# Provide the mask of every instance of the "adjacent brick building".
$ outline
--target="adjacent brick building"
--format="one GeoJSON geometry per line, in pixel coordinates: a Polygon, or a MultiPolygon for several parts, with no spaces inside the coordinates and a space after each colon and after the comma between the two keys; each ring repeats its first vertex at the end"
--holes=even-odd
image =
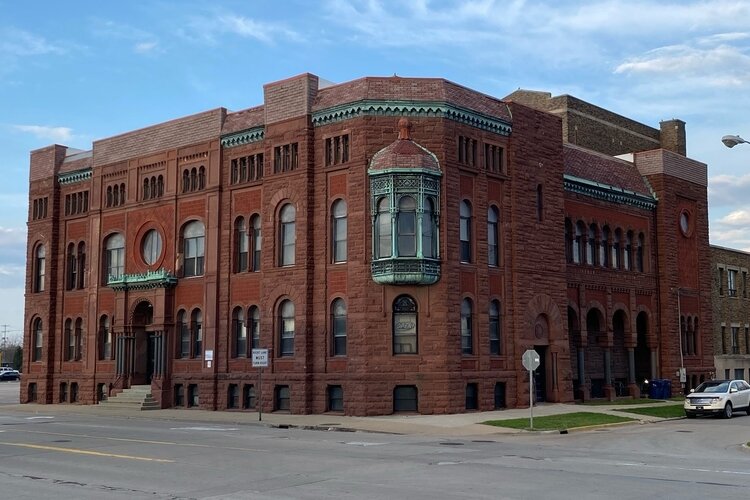
{"type": "Polygon", "coordinates": [[[710,248],[712,268],[713,321],[712,330],[714,336],[716,376],[720,378],[750,380],[750,303],[748,293],[748,271],[750,267],[750,253],[712,245],[710,248]]]}
{"type": "Polygon", "coordinates": [[[638,394],[643,378],[669,378],[678,386],[680,367],[686,367],[689,381],[713,371],[712,338],[697,326],[711,323],[705,165],[684,157],[684,123],[670,121],[671,136],[578,100],[569,100],[563,118],[538,95],[527,100],[522,91],[500,100],[441,79],[367,78],[325,87],[314,75],[306,74],[264,86],[264,105],[237,112],[217,109],[94,142],[91,152],[56,145],[31,152],[26,324],[22,401],[94,403],[131,385],[148,384],[162,407],[178,406],[314,413],[333,411],[366,416],[401,411],[444,413],[521,406],[528,402],[528,377],[521,363],[522,352],[533,347],[542,357],[535,378],[537,400],[561,401],[638,394]],[[260,389],[250,355],[253,348],[269,348],[271,360],[260,389]],[[683,318],[691,349],[681,349],[678,312],[683,318]],[[571,145],[570,116],[576,117],[580,133],[571,145]],[[603,147],[621,140],[622,148],[603,147]]]}

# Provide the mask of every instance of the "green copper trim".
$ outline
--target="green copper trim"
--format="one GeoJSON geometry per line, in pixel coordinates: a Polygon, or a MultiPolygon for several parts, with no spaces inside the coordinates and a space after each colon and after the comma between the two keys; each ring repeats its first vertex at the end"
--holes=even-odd
{"type": "Polygon", "coordinates": [[[154,271],[147,271],[146,273],[134,274],[124,274],[117,278],[110,276],[107,284],[115,291],[150,289],[159,288],[170,288],[177,285],[177,278],[168,271],[162,268],[154,271]]]}
{"type": "Polygon", "coordinates": [[[59,184],[64,185],[90,180],[92,176],[92,168],[87,168],[62,174],[58,174],[57,179],[59,184]]]}
{"type": "Polygon", "coordinates": [[[501,119],[451,104],[444,101],[410,101],[388,100],[364,100],[331,107],[312,113],[312,122],[315,127],[363,116],[400,116],[423,117],[436,117],[445,118],[508,137],[512,129],[511,124],[501,119]]]}
{"type": "Polygon", "coordinates": [[[264,139],[265,126],[260,126],[224,136],[221,139],[221,145],[226,148],[229,148],[243,145],[261,141],[264,139]]]}
{"type": "Polygon", "coordinates": [[[658,200],[652,196],[638,193],[613,186],[569,175],[564,175],[564,190],[603,200],[612,203],[629,205],[648,210],[655,210],[658,200]]]}
{"type": "Polygon", "coordinates": [[[388,285],[430,285],[436,283],[440,277],[440,262],[437,260],[421,258],[402,258],[397,258],[379,259],[371,263],[371,270],[373,281],[379,284],[388,285]]]}

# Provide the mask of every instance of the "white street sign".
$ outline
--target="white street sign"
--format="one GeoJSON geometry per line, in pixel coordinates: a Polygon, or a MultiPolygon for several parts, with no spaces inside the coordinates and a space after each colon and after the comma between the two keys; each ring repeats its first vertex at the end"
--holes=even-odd
{"type": "Polygon", "coordinates": [[[268,367],[268,349],[252,349],[252,367],[268,367]]]}

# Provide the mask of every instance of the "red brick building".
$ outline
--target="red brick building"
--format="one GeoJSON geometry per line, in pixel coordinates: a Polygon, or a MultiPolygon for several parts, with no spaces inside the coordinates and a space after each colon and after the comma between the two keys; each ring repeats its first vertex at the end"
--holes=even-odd
{"type": "Polygon", "coordinates": [[[683,123],[673,137],[574,99],[561,106],[546,94],[519,92],[501,101],[441,79],[367,78],[325,87],[314,75],[306,74],[264,86],[264,105],[233,113],[220,108],[98,141],[86,152],[55,145],[31,153],[25,353],[21,401],[94,403],[133,385],[148,384],[161,407],[192,406],[208,409],[262,409],[309,413],[338,411],[360,416],[405,411],[444,413],[527,405],[529,381],[520,356],[532,347],[542,356],[535,378],[537,399],[559,401],[637,393],[642,378],[667,377],[677,385],[680,366],[692,375],[713,372],[712,341],[697,325],[711,325],[705,165],[685,158],[683,123]],[[271,350],[261,389],[250,355],[253,347],[271,350]],[[597,146],[626,134],[641,140],[614,152],[597,146]],[[570,124],[587,124],[585,148],[570,144],[570,124]],[[629,160],[606,155],[633,152],[629,160]]]}

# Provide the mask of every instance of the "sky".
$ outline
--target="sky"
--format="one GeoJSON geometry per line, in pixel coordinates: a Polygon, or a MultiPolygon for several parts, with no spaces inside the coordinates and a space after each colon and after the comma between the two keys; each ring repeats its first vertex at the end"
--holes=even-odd
{"type": "Polygon", "coordinates": [[[750,139],[750,0],[675,1],[613,0],[559,1],[487,0],[349,0],[163,1],[77,2],[0,0],[0,172],[7,176],[0,186],[0,332],[21,336],[23,320],[29,151],[54,143],[90,150],[92,141],[219,106],[234,111],[263,104],[262,85],[307,71],[337,83],[367,76],[441,77],[501,99],[518,88],[572,95],[657,128],[660,121],[676,118],[686,121],[688,156],[708,164],[710,243],[750,251],[750,143],[727,149],[719,139],[728,133],[750,139]]]}

